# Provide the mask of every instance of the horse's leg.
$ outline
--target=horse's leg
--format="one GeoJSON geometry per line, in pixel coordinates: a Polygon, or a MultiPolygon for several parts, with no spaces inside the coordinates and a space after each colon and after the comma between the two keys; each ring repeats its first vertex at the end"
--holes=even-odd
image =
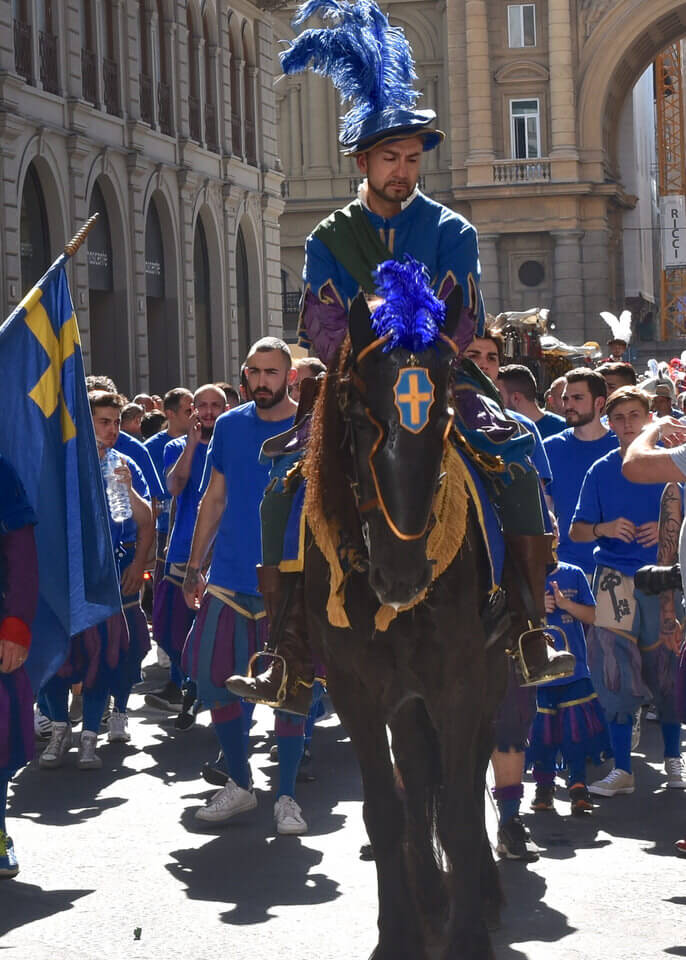
{"type": "Polygon", "coordinates": [[[449,885],[452,910],[443,960],[493,960],[494,956],[483,912],[481,881],[484,834],[483,808],[476,798],[473,786],[478,763],[483,761],[479,754],[479,745],[483,698],[478,696],[479,678],[467,676],[462,680],[464,695],[445,698],[431,716],[439,731],[443,771],[443,784],[438,813],[438,832],[450,865],[449,885]]]}
{"type": "Polygon", "coordinates": [[[392,733],[392,748],[395,761],[402,777],[407,818],[406,855],[411,886],[427,930],[435,933],[442,929],[447,918],[447,894],[443,872],[439,864],[434,844],[435,817],[441,781],[441,761],[436,732],[431,724],[423,700],[413,699],[402,706],[389,722],[392,733]]]}
{"type": "Polygon", "coordinates": [[[384,710],[379,692],[366,690],[351,674],[341,674],[330,662],[327,681],[337,712],[351,739],[359,761],[364,791],[363,816],[374,854],[378,881],[379,912],[378,916],[379,942],[369,960],[426,960],[420,918],[410,890],[403,848],[404,826],[404,810],[395,788],[393,768],[387,738],[384,710]]]}
{"type": "Polygon", "coordinates": [[[498,926],[504,901],[499,875],[485,826],[485,804],[486,774],[494,743],[493,738],[493,724],[489,721],[483,721],[477,743],[477,760],[474,783],[475,797],[480,813],[482,824],[482,851],[480,880],[481,884],[481,897],[486,921],[491,926],[498,926]]]}

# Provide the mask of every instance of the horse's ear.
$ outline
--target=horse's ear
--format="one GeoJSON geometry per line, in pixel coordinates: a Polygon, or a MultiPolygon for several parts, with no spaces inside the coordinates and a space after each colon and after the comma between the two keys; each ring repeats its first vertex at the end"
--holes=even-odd
{"type": "Polygon", "coordinates": [[[352,302],[349,313],[349,331],[354,355],[356,356],[376,338],[371,326],[369,308],[364,294],[360,292],[352,302]]]}
{"type": "Polygon", "coordinates": [[[456,285],[449,295],[446,300],[446,316],[442,331],[446,336],[452,339],[458,327],[462,311],[463,303],[463,297],[461,285],[456,285]]]}

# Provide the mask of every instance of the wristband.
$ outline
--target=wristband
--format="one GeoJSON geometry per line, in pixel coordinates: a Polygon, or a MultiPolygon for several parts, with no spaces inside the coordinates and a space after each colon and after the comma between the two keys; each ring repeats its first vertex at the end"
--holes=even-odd
{"type": "Polygon", "coordinates": [[[29,627],[24,621],[16,617],[10,616],[3,619],[0,623],[0,640],[11,642],[23,647],[28,650],[31,643],[31,632],[29,627]]]}

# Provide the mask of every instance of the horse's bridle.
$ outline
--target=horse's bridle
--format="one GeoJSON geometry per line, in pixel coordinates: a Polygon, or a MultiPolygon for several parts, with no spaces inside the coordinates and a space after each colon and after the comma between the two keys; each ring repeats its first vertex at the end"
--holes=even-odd
{"type": "MultiPolygon", "coordinates": [[[[383,440],[385,430],[364,402],[367,392],[367,385],[355,368],[370,354],[388,342],[390,333],[374,340],[360,351],[359,355],[355,357],[348,373],[341,378],[341,384],[347,387],[345,399],[340,406],[349,440],[352,457],[352,477],[347,478],[353,492],[357,509],[364,528],[365,522],[365,515],[375,511],[381,512],[388,527],[397,538],[405,542],[416,541],[424,538],[435,521],[434,514],[430,513],[422,530],[415,534],[408,534],[401,531],[394,522],[385,502],[373,462],[373,458],[383,440]],[[365,500],[362,499],[358,467],[358,460],[355,435],[348,407],[350,402],[349,387],[354,387],[363,403],[366,417],[378,432],[367,461],[374,484],[375,495],[365,500]]],[[[447,443],[454,419],[454,413],[450,410],[443,436],[443,443],[447,443]]],[[[452,340],[444,334],[439,334],[439,338],[448,345],[455,354],[459,356],[459,350],[452,340]]],[[[411,366],[416,364],[416,360],[411,353],[409,362],[411,366]]]]}

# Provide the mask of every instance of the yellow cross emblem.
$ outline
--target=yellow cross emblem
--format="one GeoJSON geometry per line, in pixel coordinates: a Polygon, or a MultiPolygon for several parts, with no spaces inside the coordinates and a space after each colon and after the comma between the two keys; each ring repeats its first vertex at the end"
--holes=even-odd
{"type": "Polygon", "coordinates": [[[46,418],[52,417],[59,403],[62,434],[62,440],[66,442],[76,436],[76,428],[65,402],[62,387],[62,368],[64,363],[74,352],[75,345],[79,343],[78,327],[75,314],[60,328],[59,337],[56,335],[47,313],[40,301],[42,292],[39,288],[33,288],[20,304],[26,311],[25,322],[45,351],[50,361],[49,366],[28,394],[41,410],[46,418]]]}
{"type": "Polygon", "coordinates": [[[420,433],[428,423],[430,410],[434,399],[434,386],[426,368],[409,367],[401,369],[394,388],[395,396],[395,404],[400,416],[400,425],[414,433],[420,433]]]}

